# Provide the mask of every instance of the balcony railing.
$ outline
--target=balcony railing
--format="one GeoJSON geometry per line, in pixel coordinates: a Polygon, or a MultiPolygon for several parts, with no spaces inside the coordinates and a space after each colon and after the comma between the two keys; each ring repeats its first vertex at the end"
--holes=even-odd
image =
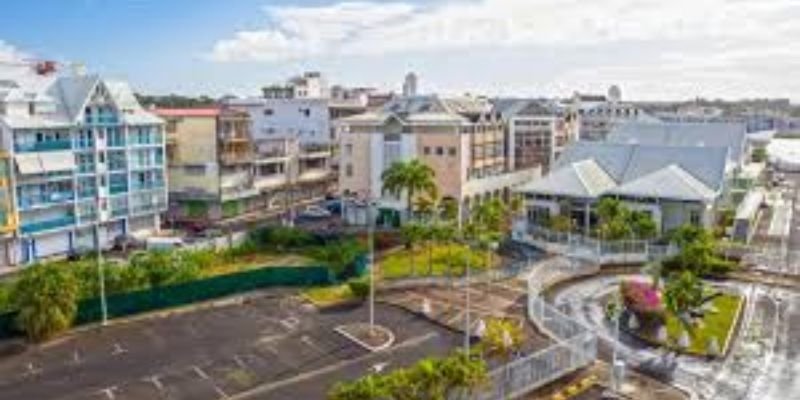
{"type": "Polygon", "coordinates": [[[117,116],[113,114],[103,113],[98,114],[86,114],[84,120],[85,124],[90,125],[109,125],[118,124],[119,120],[117,116]]]}
{"type": "Polygon", "coordinates": [[[20,227],[21,232],[24,234],[28,234],[51,230],[74,225],[76,220],[73,214],[61,217],[47,220],[31,222],[23,221],[20,227]]]}
{"type": "Polygon", "coordinates": [[[53,192],[48,194],[29,196],[31,195],[20,195],[19,202],[20,209],[25,210],[63,204],[72,202],[74,200],[74,196],[73,192],[53,192]]]}
{"type": "Polygon", "coordinates": [[[254,158],[252,153],[248,152],[224,152],[220,154],[220,161],[225,164],[230,164],[251,163],[254,158]]]}
{"type": "Polygon", "coordinates": [[[119,208],[113,208],[111,211],[111,216],[114,217],[120,217],[128,215],[129,211],[130,210],[126,207],[123,207],[119,208]]]}
{"type": "Polygon", "coordinates": [[[28,143],[19,143],[15,144],[15,151],[18,152],[48,151],[63,150],[67,150],[71,149],[72,145],[70,140],[51,140],[49,141],[44,141],[28,143]]]}
{"type": "Polygon", "coordinates": [[[117,194],[124,193],[128,192],[128,185],[126,184],[113,184],[109,186],[109,192],[112,194],[117,194]]]}
{"type": "Polygon", "coordinates": [[[136,183],[132,183],[131,186],[131,191],[140,191],[149,190],[161,189],[165,188],[163,182],[149,182],[144,184],[136,183]]]}

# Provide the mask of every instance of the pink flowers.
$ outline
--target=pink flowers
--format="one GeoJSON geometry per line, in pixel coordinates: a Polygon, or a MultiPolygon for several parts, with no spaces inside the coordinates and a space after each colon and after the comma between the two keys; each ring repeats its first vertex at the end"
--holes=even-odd
{"type": "Polygon", "coordinates": [[[623,281],[620,288],[622,297],[627,309],[638,314],[645,313],[660,313],[664,310],[660,292],[648,283],[634,280],[623,281]]]}

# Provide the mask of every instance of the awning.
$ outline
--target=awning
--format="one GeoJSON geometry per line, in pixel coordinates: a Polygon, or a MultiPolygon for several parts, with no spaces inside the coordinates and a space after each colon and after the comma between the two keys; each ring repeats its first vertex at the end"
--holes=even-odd
{"type": "Polygon", "coordinates": [[[46,152],[38,153],[42,165],[42,169],[46,172],[50,172],[71,171],[76,169],[75,157],[73,152],[69,151],[60,151],[56,152],[46,152]]]}
{"type": "Polygon", "coordinates": [[[44,172],[40,159],[37,153],[28,153],[26,154],[16,154],[15,157],[16,163],[20,174],[40,174],[44,172]]]}

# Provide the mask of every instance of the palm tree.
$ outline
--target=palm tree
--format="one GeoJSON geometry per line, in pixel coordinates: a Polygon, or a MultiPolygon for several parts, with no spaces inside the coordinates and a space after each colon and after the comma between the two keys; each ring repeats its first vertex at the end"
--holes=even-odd
{"type": "Polygon", "coordinates": [[[66,266],[55,263],[36,265],[26,268],[20,278],[14,286],[12,296],[15,307],[19,310],[16,322],[32,341],[38,342],[46,340],[70,328],[76,316],[79,289],[79,285],[74,275],[66,266]]]}
{"type": "Polygon", "coordinates": [[[669,277],[666,283],[663,294],[663,300],[667,309],[681,320],[685,325],[690,326],[688,314],[703,304],[704,300],[704,287],[703,283],[695,274],[690,271],[682,271],[684,272],[674,274],[669,277]]]}
{"type": "Polygon", "coordinates": [[[431,167],[416,159],[405,162],[395,162],[386,170],[382,173],[381,177],[383,184],[383,191],[390,193],[394,196],[399,197],[404,193],[407,195],[407,210],[409,217],[413,214],[413,202],[416,195],[423,192],[428,194],[432,198],[437,198],[437,188],[435,182],[435,172],[431,167]]]}

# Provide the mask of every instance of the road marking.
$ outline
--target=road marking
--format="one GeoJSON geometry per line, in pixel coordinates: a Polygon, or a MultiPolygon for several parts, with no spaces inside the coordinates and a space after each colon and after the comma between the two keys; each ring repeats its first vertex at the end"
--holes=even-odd
{"type": "Polygon", "coordinates": [[[161,383],[158,375],[154,375],[152,376],[144,379],[144,381],[152,383],[156,388],[159,392],[163,391],[163,384],[161,383]]]}
{"type": "Polygon", "coordinates": [[[112,355],[119,355],[123,354],[127,352],[128,351],[119,344],[121,343],[115,342],[114,345],[112,353],[112,355]]]}
{"type": "Polygon", "coordinates": [[[316,370],[298,374],[281,381],[272,382],[241,392],[229,397],[230,399],[239,400],[251,398],[264,394],[285,386],[315,378],[321,375],[327,374],[343,368],[364,362],[368,362],[395,352],[401,349],[417,346],[438,336],[437,332],[428,332],[430,333],[409,339],[383,352],[375,353],[369,353],[361,357],[340,361],[326,366],[316,370]]]}
{"type": "Polygon", "coordinates": [[[287,330],[291,331],[295,330],[296,326],[299,324],[299,320],[295,317],[292,316],[284,319],[280,320],[280,322],[287,330]]]}
{"type": "Polygon", "coordinates": [[[309,336],[305,335],[302,335],[300,339],[301,342],[306,345],[317,351],[324,352],[324,350],[317,345],[309,336]]]}
{"type": "Polygon", "coordinates": [[[42,372],[42,369],[35,366],[33,362],[29,362],[27,365],[27,370],[25,374],[24,375],[26,376],[31,375],[37,375],[42,372]]]}
{"type": "Polygon", "coordinates": [[[234,355],[233,358],[234,362],[242,369],[248,369],[248,367],[247,365],[242,359],[239,355],[234,355]]]}
{"type": "Polygon", "coordinates": [[[114,400],[115,398],[115,393],[118,389],[117,386],[112,386],[104,389],[102,389],[98,392],[105,394],[108,399],[109,400],[114,400]]]}
{"type": "Polygon", "coordinates": [[[197,375],[201,378],[205,380],[210,380],[210,377],[198,366],[193,366],[192,368],[197,375]]]}
{"type": "Polygon", "coordinates": [[[219,387],[215,385],[213,385],[214,388],[217,393],[220,397],[222,399],[228,399],[231,397],[219,387]]]}
{"type": "Polygon", "coordinates": [[[72,360],[75,365],[76,363],[76,365],[81,363],[81,359],[79,351],[76,348],[73,353],[73,358],[72,360]]]}

